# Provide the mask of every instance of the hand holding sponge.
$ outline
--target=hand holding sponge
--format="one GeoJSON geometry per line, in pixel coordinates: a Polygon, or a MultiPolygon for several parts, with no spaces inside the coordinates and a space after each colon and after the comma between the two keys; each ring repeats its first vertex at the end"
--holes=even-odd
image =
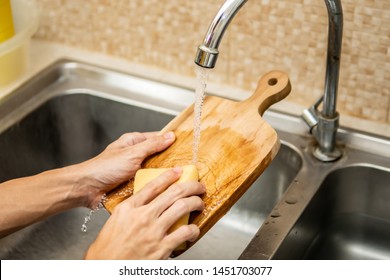
{"type": "MultiPolygon", "coordinates": [[[[134,194],[141,190],[145,185],[162,174],[169,169],[167,168],[151,168],[147,169],[142,169],[138,170],[135,176],[134,181],[134,194]]],[[[183,172],[180,178],[177,183],[183,182],[196,181],[200,180],[196,166],[192,165],[182,166],[183,172]]],[[[169,229],[168,233],[172,232],[179,228],[179,227],[183,225],[187,225],[189,220],[189,213],[181,218],[169,229]]],[[[181,250],[186,250],[186,244],[184,243],[174,250],[176,251],[181,250]]]]}

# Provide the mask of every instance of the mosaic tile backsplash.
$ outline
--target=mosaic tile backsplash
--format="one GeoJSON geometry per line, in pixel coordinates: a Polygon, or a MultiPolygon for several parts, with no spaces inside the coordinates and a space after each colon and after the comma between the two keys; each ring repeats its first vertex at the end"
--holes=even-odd
{"type": "MultiPolygon", "coordinates": [[[[195,75],[193,61],[197,46],[201,42],[211,20],[224,1],[218,0],[36,0],[42,11],[40,28],[36,37],[122,58],[132,62],[155,66],[171,72],[191,76],[195,75]]],[[[248,90],[254,90],[259,76],[275,68],[285,71],[290,75],[293,90],[289,97],[290,101],[309,106],[323,93],[328,22],[324,0],[249,0],[232,22],[221,44],[219,60],[212,76],[212,83],[226,84],[248,90]]],[[[382,123],[390,124],[390,0],[342,0],[344,15],[344,32],[338,102],[338,109],[340,113],[382,123]]]]}

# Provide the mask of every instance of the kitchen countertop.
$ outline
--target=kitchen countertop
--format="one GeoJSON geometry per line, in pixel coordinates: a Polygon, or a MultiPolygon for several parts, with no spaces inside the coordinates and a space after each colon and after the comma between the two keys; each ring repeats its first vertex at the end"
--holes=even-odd
{"type": "MultiPolygon", "coordinates": [[[[132,63],[119,58],[100,53],[96,53],[56,43],[33,39],[30,48],[30,65],[26,72],[19,78],[5,87],[0,88],[0,99],[14,90],[30,78],[54,62],[60,59],[65,58],[91,64],[102,67],[109,68],[114,70],[147,78],[167,83],[189,88],[195,88],[195,78],[186,76],[183,76],[157,68],[145,65],[132,63]]],[[[344,127],[355,129],[382,136],[390,137],[390,124],[379,123],[340,114],[340,125],[344,127]]],[[[220,85],[209,82],[207,86],[207,93],[234,99],[244,99],[250,96],[251,92],[229,86],[220,85]]],[[[284,100],[272,106],[273,109],[295,115],[299,115],[306,108],[299,104],[284,100]]]]}

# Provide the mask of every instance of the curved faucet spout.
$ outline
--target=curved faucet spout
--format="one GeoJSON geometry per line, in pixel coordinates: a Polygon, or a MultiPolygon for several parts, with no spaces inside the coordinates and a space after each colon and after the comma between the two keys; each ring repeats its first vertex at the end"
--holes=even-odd
{"type": "MultiPolygon", "coordinates": [[[[336,134],[338,127],[338,121],[339,117],[336,108],[337,94],[339,77],[340,61],[342,41],[343,19],[342,5],[340,0],[324,0],[327,8],[329,24],[328,31],[328,40],[325,81],[324,94],[311,108],[304,111],[302,117],[310,128],[310,132],[314,135],[319,145],[314,154],[320,161],[334,161],[341,157],[341,152],[336,145],[336,134]],[[323,104],[321,113],[317,110],[321,103],[323,104]]],[[[219,54],[218,47],[227,27],[238,11],[248,0],[227,0],[220,9],[211,24],[206,34],[203,42],[198,48],[195,58],[195,63],[204,68],[214,68],[219,54]]]]}
{"type": "Polygon", "coordinates": [[[202,67],[207,68],[214,68],[219,54],[218,47],[227,27],[236,14],[239,10],[248,0],[227,0],[220,9],[216,15],[214,19],[210,25],[203,42],[198,48],[195,58],[195,63],[202,67]]]}

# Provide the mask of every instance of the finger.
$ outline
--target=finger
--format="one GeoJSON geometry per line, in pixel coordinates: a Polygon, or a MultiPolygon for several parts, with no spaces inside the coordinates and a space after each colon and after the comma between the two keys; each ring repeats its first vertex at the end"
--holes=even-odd
{"type": "Polygon", "coordinates": [[[124,148],[126,147],[135,145],[144,141],[150,138],[157,136],[159,132],[141,132],[143,133],[137,132],[133,132],[129,133],[126,133],[122,135],[115,141],[108,146],[111,148],[124,148]]]}
{"type": "Polygon", "coordinates": [[[145,132],[143,133],[146,138],[148,139],[152,137],[159,136],[157,135],[162,135],[160,130],[160,132],[158,131],[153,131],[151,132],[145,132]]]}
{"type": "Polygon", "coordinates": [[[135,152],[138,153],[139,157],[144,158],[145,158],[151,155],[164,150],[170,146],[175,140],[175,135],[173,132],[169,132],[162,135],[157,135],[149,138],[142,142],[137,144],[137,148],[135,152]]]}
{"type": "Polygon", "coordinates": [[[153,132],[143,132],[141,133],[143,137],[141,138],[136,137],[136,138],[133,139],[133,145],[135,145],[146,140],[151,138],[154,137],[158,136],[160,132],[155,131],[153,132]]]}
{"type": "Polygon", "coordinates": [[[130,133],[126,133],[122,135],[115,141],[110,144],[107,148],[123,148],[134,145],[137,143],[139,143],[146,140],[148,138],[142,133],[137,132],[134,132],[130,133]]]}
{"type": "Polygon", "coordinates": [[[160,216],[160,215],[179,199],[195,195],[200,195],[204,193],[205,189],[204,185],[196,181],[189,182],[181,183],[174,184],[165,191],[158,196],[152,201],[150,203],[151,206],[153,206],[156,212],[156,215],[160,216]]]}
{"type": "Polygon", "coordinates": [[[170,207],[166,211],[162,213],[158,221],[162,230],[166,232],[182,217],[194,211],[202,211],[204,208],[204,203],[202,199],[198,196],[190,196],[192,197],[183,198],[178,200],[170,207]]]}
{"type": "Polygon", "coordinates": [[[165,190],[179,179],[182,173],[182,168],[174,168],[169,170],[168,170],[159,176],[155,179],[151,181],[143,188],[137,193],[133,197],[134,201],[133,202],[136,207],[148,204],[165,190]]]}
{"type": "Polygon", "coordinates": [[[171,233],[165,236],[163,240],[165,244],[170,251],[171,252],[175,249],[181,244],[187,241],[193,242],[194,241],[198,238],[200,234],[200,230],[197,226],[193,224],[188,224],[190,225],[184,225],[179,228],[171,233]]]}

